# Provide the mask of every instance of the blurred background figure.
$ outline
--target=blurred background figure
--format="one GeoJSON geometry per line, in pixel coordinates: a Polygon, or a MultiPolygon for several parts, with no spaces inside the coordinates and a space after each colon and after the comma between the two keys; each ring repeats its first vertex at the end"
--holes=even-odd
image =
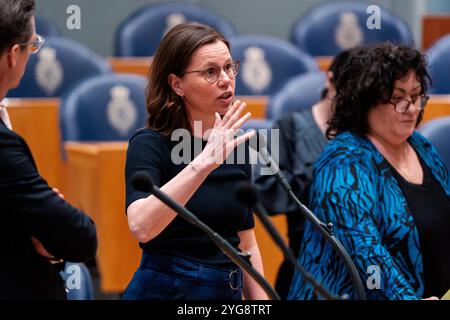
{"type": "MultiPolygon", "coordinates": [[[[348,251],[358,269],[363,282],[367,283],[366,294],[369,299],[408,300],[442,296],[450,287],[450,252],[441,244],[450,242],[450,189],[447,169],[433,146],[415,130],[421,121],[428,98],[429,79],[424,54],[407,46],[387,43],[370,46],[364,55],[354,58],[335,83],[336,88],[335,111],[327,131],[327,137],[335,137],[317,160],[311,188],[310,203],[311,210],[323,221],[333,223],[335,235],[348,251]]],[[[334,251],[310,224],[306,222],[305,231],[299,256],[299,262],[334,293],[341,295],[347,294],[350,299],[355,297],[355,291],[346,268],[340,259],[336,258],[334,251]]],[[[289,295],[290,299],[316,299],[313,291],[300,275],[295,273],[289,295]]]]}
{"type": "MultiPolygon", "coordinates": [[[[288,113],[276,121],[273,128],[279,130],[279,154],[278,165],[302,203],[308,206],[308,198],[313,172],[314,164],[328,141],[325,133],[328,127],[328,123],[334,112],[334,99],[336,91],[334,84],[337,78],[341,77],[343,71],[351,61],[352,56],[361,54],[364,49],[355,49],[343,51],[335,57],[326,75],[325,87],[322,91],[321,100],[309,108],[298,112],[288,113]]],[[[261,170],[255,170],[254,179],[260,190],[262,203],[271,215],[284,213],[287,217],[289,243],[294,253],[298,254],[304,228],[304,218],[297,206],[291,199],[273,175],[261,175],[261,170]]],[[[287,261],[283,261],[277,276],[276,290],[283,298],[287,297],[288,292],[294,270],[292,265],[287,261]]],[[[301,93],[302,88],[296,90],[301,93]]],[[[271,139],[268,139],[270,145],[271,139]]]]}

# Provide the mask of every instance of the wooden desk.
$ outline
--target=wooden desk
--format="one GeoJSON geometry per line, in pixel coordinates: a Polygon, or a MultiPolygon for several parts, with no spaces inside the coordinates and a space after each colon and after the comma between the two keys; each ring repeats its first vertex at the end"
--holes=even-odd
{"type": "Polygon", "coordinates": [[[328,71],[329,68],[332,62],[334,57],[330,56],[317,56],[319,57],[315,57],[315,58],[320,70],[325,72],[328,71]]]}
{"type": "Polygon", "coordinates": [[[59,99],[51,98],[40,98],[38,99],[7,99],[5,104],[8,109],[14,131],[21,135],[25,139],[29,146],[33,155],[40,174],[46,179],[50,186],[63,190],[63,168],[61,150],[61,141],[59,121],[59,99]]]}
{"type": "Polygon", "coordinates": [[[426,15],[422,17],[422,50],[427,50],[438,40],[446,35],[450,34],[450,15],[426,15]]]}
{"type": "MultiPolygon", "coordinates": [[[[107,59],[113,71],[117,73],[134,73],[148,77],[149,68],[153,57],[109,57],[107,59]]],[[[315,58],[320,70],[327,71],[332,61],[333,57],[325,56],[315,58]]]]}
{"type": "Polygon", "coordinates": [[[69,201],[89,214],[96,223],[99,245],[97,255],[97,264],[100,272],[101,288],[104,292],[122,292],[131,279],[139,264],[141,253],[138,243],[129,230],[125,213],[125,191],[124,178],[127,143],[75,143],[69,142],[64,145],[67,153],[67,185],[66,196],[69,201]]]}
{"type": "MultiPolygon", "coordinates": [[[[423,122],[424,123],[433,119],[445,116],[450,116],[450,95],[431,95],[430,99],[426,107],[424,115],[423,122]]],[[[269,100],[269,96],[237,96],[236,99],[247,102],[247,108],[246,110],[252,113],[252,119],[265,119],[266,110],[268,106],[269,100]]]]}
{"type": "MultiPolygon", "coordinates": [[[[134,239],[129,230],[125,213],[125,200],[124,171],[127,143],[66,143],[67,159],[68,189],[65,194],[68,200],[87,212],[96,222],[99,241],[99,247],[97,255],[97,263],[99,267],[101,278],[101,289],[106,292],[119,292],[124,290],[138,266],[140,259],[141,250],[138,246],[138,241],[134,239]]],[[[261,225],[259,221],[255,216],[256,224],[255,231],[263,259],[266,278],[273,284],[275,283],[276,275],[283,257],[261,225]]],[[[284,236],[288,233],[284,214],[272,218],[272,220],[284,236]]]]}
{"type": "Polygon", "coordinates": [[[113,71],[117,73],[133,73],[141,75],[147,77],[149,72],[150,65],[153,57],[109,57],[107,59],[113,71]]]}
{"type": "Polygon", "coordinates": [[[245,102],[246,102],[247,106],[244,112],[251,112],[251,115],[252,113],[251,119],[264,119],[266,116],[266,111],[269,100],[269,96],[236,96],[235,100],[239,100],[245,102]]]}
{"type": "MultiPolygon", "coordinates": [[[[256,215],[254,215],[255,223],[255,234],[262,257],[265,277],[274,288],[275,286],[276,279],[278,272],[278,270],[284,258],[282,252],[275,244],[256,215]]],[[[282,236],[286,244],[288,245],[287,229],[287,220],[285,214],[278,215],[269,217],[278,231],[282,236]]]]}
{"type": "Polygon", "coordinates": [[[431,120],[441,117],[450,115],[450,95],[432,95],[425,109],[424,115],[422,123],[423,124],[431,120]]]}

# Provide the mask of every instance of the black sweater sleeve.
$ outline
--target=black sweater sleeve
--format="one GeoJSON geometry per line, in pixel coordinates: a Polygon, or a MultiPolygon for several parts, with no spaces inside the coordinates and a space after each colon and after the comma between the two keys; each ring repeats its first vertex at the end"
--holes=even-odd
{"type": "Polygon", "coordinates": [[[11,131],[0,130],[0,204],[6,217],[1,218],[6,222],[10,224],[9,228],[16,229],[18,234],[28,234],[38,239],[48,251],[56,257],[75,262],[87,260],[95,256],[97,245],[96,229],[93,221],[85,214],[72,206],[53,191],[38,173],[30,152],[25,142],[17,135],[11,131]]]}

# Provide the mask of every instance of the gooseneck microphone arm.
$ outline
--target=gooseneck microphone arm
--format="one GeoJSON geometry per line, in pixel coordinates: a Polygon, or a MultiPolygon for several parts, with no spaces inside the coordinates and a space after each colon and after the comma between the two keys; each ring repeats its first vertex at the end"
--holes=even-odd
{"type": "Polygon", "coordinates": [[[297,197],[294,193],[286,178],[268,152],[266,147],[267,145],[265,138],[261,134],[257,134],[253,139],[258,138],[256,147],[254,141],[249,141],[249,146],[257,151],[264,163],[271,172],[276,178],[283,188],[288,194],[290,198],[294,201],[302,214],[321,234],[332,246],[348,269],[351,280],[355,287],[360,300],[366,300],[366,296],[363,284],[356,267],[350,256],[339,240],[335,236],[333,230],[333,224],[331,223],[325,224],[314,215],[297,197]]]}
{"type": "Polygon", "coordinates": [[[243,257],[244,255],[237,250],[225,239],[200,220],[191,212],[186,208],[179,204],[154,185],[153,181],[148,173],[144,171],[138,171],[131,177],[132,185],[138,190],[145,192],[149,192],[177,213],[181,217],[205,232],[212,241],[237,265],[251,276],[263,289],[272,300],[280,300],[280,296],[276,292],[262,275],[252,267],[250,263],[243,257]]]}
{"type": "Polygon", "coordinates": [[[286,260],[294,266],[300,273],[304,277],[306,281],[310,283],[318,293],[328,300],[341,300],[341,298],[334,295],[313,277],[309,272],[305,270],[303,266],[298,263],[290,247],[287,246],[279,233],[271,222],[265,209],[259,201],[258,192],[254,186],[247,182],[243,182],[238,187],[236,191],[236,198],[244,205],[253,209],[276,244],[281,249],[286,260]]]}

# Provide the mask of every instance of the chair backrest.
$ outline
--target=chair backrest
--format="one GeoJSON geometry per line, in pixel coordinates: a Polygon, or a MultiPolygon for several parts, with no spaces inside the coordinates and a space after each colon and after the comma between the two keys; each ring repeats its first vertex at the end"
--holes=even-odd
{"type": "Polygon", "coordinates": [[[56,36],[60,36],[62,34],[61,33],[58,27],[54,23],[47,19],[40,16],[36,16],[35,18],[36,28],[36,33],[44,37],[56,36]]]}
{"type": "Polygon", "coordinates": [[[331,2],[319,4],[311,8],[296,21],[291,29],[291,40],[297,47],[314,56],[333,56],[344,50],[357,46],[372,43],[384,41],[390,41],[409,45],[413,45],[413,38],[411,30],[406,23],[383,8],[380,8],[379,18],[380,24],[376,24],[375,17],[371,17],[373,11],[367,12],[369,4],[359,2],[331,2]]]}
{"type": "Polygon", "coordinates": [[[427,51],[428,67],[431,79],[432,79],[432,85],[428,93],[439,94],[450,94],[450,35],[447,35],[438,41],[427,51]]]}
{"type": "Polygon", "coordinates": [[[82,263],[78,263],[66,262],[64,271],[61,272],[61,276],[66,283],[67,295],[67,300],[94,300],[93,285],[92,278],[90,274],[89,270],[86,265],[82,263]]]}
{"type": "Polygon", "coordinates": [[[236,80],[236,94],[241,95],[271,95],[278,91],[290,78],[300,74],[312,71],[317,71],[318,67],[315,61],[312,57],[298,49],[290,43],[284,40],[267,36],[250,35],[230,37],[231,49],[233,58],[241,62],[240,70],[236,80]]]}
{"type": "Polygon", "coordinates": [[[450,145],[448,141],[450,134],[450,117],[445,117],[439,118],[426,123],[420,130],[420,133],[430,141],[434,146],[443,160],[448,169],[450,166],[450,145]]]}
{"type": "Polygon", "coordinates": [[[72,40],[60,37],[48,37],[44,46],[37,55],[31,55],[23,77],[19,87],[9,92],[8,97],[59,97],[72,86],[78,82],[92,76],[112,72],[105,59],[99,56],[83,45],[72,40]]]}
{"type": "Polygon", "coordinates": [[[282,89],[281,89],[270,99],[266,117],[270,119],[278,119],[284,114],[309,108],[320,100],[323,88],[324,90],[326,78],[325,73],[319,71],[302,74],[295,77],[288,81],[282,89]]]}
{"type": "Polygon", "coordinates": [[[235,28],[227,21],[207,8],[193,4],[177,3],[161,3],[149,5],[139,9],[121,23],[115,34],[115,52],[116,56],[153,56],[165,33],[173,27],[181,23],[188,22],[197,22],[211,26],[218,30],[227,38],[236,34],[235,28]]]}
{"type": "Polygon", "coordinates": [[[88,141],[127,141],[136,130],[144,126],[146,117],[145,91],[146,79],[141,76],[126,74],[106,74],[90,78],[80,83],[62,97],[60,113],[60,121],[63,140],[88,141]]]}

